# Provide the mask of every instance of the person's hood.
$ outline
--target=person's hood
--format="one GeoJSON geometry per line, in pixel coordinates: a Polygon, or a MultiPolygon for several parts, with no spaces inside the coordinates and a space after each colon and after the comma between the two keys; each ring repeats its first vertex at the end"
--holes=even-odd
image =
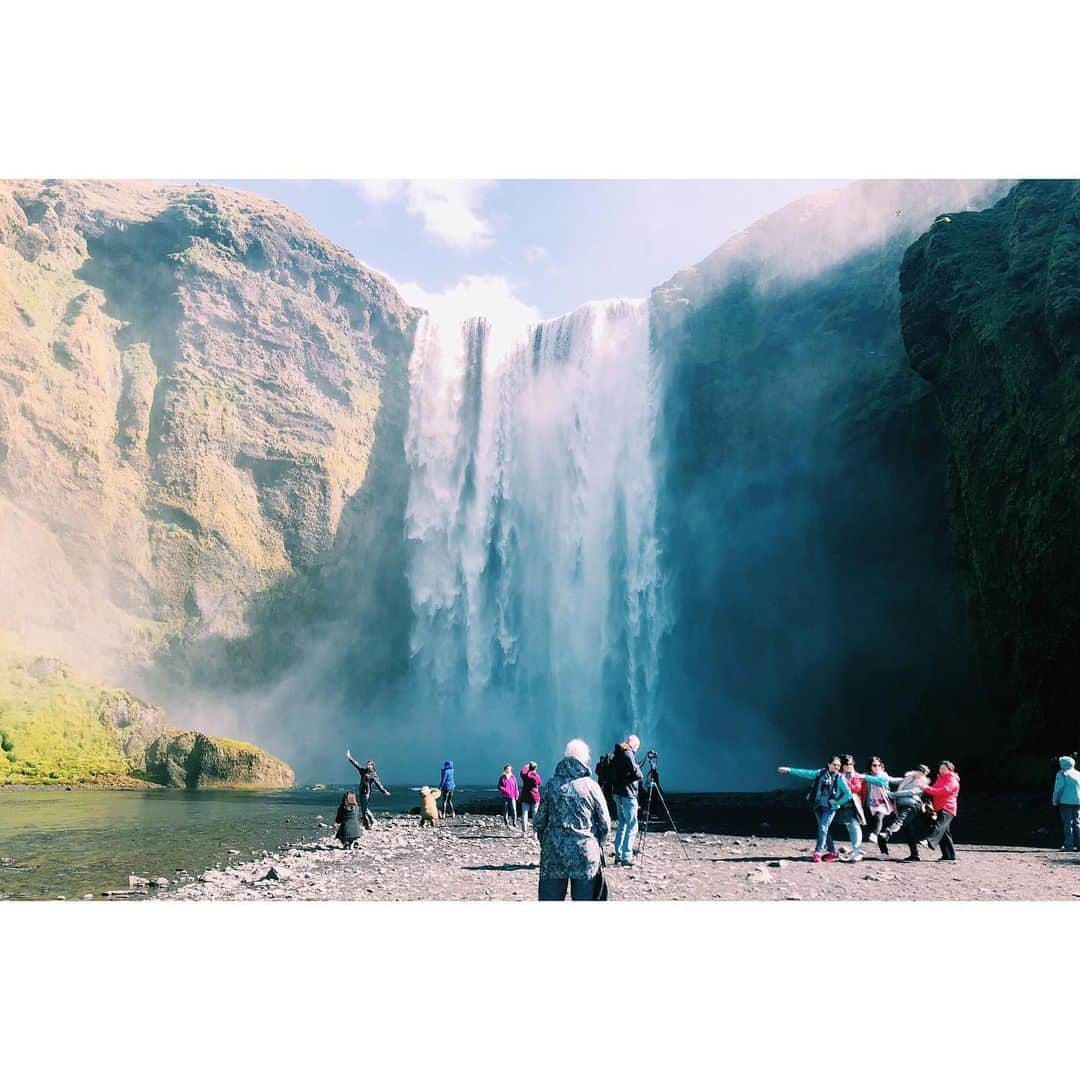
{"type": "Polygon", "coordinates": [[[591,775],[589,768],[581,763],[577,758],[565,757],[554,768],[553,780],[570,781],[591,775]]]}
{"type": "Polygon", "coordinates": [[[453,762],[449,760],[445,760],[443,763],[442,768],[446,769],[447,768],[453,768],[453,762]]]}
{"type": "Polygon", "coordinates": [[[1069,756],[1063,756],[1059,758],[1060,767],[1064,772],[1074,768],[1075,764],[1075,760],[1069,756]]]}

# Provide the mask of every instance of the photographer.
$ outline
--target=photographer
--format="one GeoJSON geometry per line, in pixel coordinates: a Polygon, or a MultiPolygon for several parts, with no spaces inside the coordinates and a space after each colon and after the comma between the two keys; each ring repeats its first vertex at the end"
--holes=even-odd
{"type": "Polygon", "coordinates": [[[615,850],[614,866],[633,866],[633,843],[637,831],[638,791],[643,775],[635,756],[641,742],[636,735],[631,734],[615,747],[613,754],[613,768],[614,776],[612,786],[617,809],[617,821],[614,840],[615,850]]]}

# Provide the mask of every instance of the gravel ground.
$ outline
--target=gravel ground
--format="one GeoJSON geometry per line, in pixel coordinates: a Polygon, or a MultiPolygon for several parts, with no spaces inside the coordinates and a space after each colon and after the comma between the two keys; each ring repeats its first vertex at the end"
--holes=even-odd
{"type": "MultiPolygon", "coordinates": [[[[649,834],[644,854],[632,868],[612,868],[609,845],[607,874],[613,900],[1067,900],[1080,897],[1080,854],[1021,847],[959,847],[957,862],[941,862],[936,853],[922,848],[923,862],[905,862],[906,845],[894,847],[894,856],[883,861],[874,854],[857,863],[812,864],[807,841],[778,838],[730,837],[700,833],[682,834],[683,843],[671,832],[649,834]]],[[[346,851],[328,836],[222,870],[207,870],[197,882],[155,894],[162,900],[535,900],[539,867],[539,842],[532,836],[523,838],[495,817],[467,814],[422,830],[414,816],[383,817],[362,839],[360,849],[346,851]]]]}

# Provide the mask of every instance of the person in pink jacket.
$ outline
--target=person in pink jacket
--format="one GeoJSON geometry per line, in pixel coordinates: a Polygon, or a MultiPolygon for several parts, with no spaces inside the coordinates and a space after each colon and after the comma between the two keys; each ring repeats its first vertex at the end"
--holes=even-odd
{"type": "Polygon", "coordinates": [[[506,764],[498,782],[498,788],[503,800],[503,815],[504,823],[509,827],[516,827],[517,823],[516,805],[518,797],[518,785],[513,773],[512,765],[506,764]]]}
{"type": "Polygon", "coordinates": [[[925,788],[923,794],[933,799],[933,807],[937,817],[937,824],[927,839],[927,845],[933,850],[940,846],[942,859],[948,861],[956,861],[955,847],[949,830],[952,822],[957,815],[959,784],[959,778],[952,762],[945,760],[939,764],[937,776],[933,784],[925,788]]]}

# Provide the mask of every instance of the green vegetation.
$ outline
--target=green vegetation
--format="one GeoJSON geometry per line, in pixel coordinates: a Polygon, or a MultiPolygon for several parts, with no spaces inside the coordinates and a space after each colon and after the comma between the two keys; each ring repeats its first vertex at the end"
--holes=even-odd
{"type": "Polygon", "coordinates": [[[288,787],[294,782],[289,766],[251,744],[165,727],[163,712],[124,690],[111,689],[84,677],[56,659],[29,654],[11,635],[0,635],[0,784],[62,784],[85,783],[119,787],[152,784],[177,787],[288,787]]]}
{"type": "Polygon", "coordinates": [[[7,641],[0,641],[0,767],[0,783],[46,784],[85,781],[108,783],[128,778],[130,770],[117,732],[102,721],[102,699],[108,695],[102,686],[84,678],[57,661],[30,657],[13,650],[7,641]]]}

